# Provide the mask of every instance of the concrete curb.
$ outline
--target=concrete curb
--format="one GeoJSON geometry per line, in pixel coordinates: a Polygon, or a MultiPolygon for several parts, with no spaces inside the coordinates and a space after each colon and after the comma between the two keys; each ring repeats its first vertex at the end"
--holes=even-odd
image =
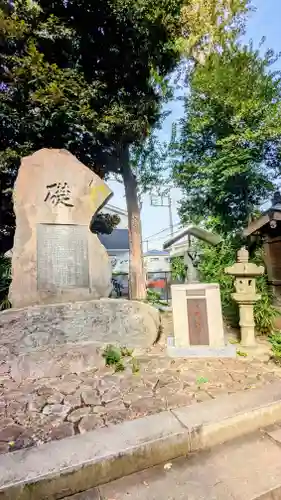
{"type": "Polygon", "coordinates": [[[277,382],[264,388],[240,392],[202,403],[161,413],[101,429],[84,434],[49,443],[41,446],[0,456],[0,500],[27,500],[60,499],[172,459],[219,444],[281,421],[281,383],[277,382]]]}

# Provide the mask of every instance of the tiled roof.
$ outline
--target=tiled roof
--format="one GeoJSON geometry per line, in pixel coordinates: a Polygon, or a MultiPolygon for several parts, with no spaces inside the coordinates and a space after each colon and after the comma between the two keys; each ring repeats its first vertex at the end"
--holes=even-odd
{"type": "Polygon", "coordinates": [[[105,234],[101,235],[103,234],[98,235],[99,238],[101,242],[105,247],[108,250],[129,250],[129,239],[128,230],[126,229],[114,229],[111,234],[107,235],[105,234]]]}
{"type": "Polygon", "coordinates": [[[168,251],[156,250],[149,250],[148,252],[144,253],[144,257],[149,256],[168,256],[169,254],[169,252],[168,251]]]}

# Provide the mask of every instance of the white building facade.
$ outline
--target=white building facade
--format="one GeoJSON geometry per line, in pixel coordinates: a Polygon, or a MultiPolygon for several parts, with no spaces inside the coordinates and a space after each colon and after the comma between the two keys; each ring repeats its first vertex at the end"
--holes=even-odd
{"type": "Polygon", "coordinates": [[[119,229],[128,229],[128,216],[127,211],[113,205],[109,204],[107,204],[101,211],[101,213],[112,215],[118,215],[120,219],[120,222],[117,227],[119,229]]]}
{"type": "Polygon", "coordinates": [[[144,254],[143,258],[144,262],[144,267],[147,273],[157,273],[170,272],[170,260],[169,252],[158,250],[152,250],[145,253],[144,254]]]}

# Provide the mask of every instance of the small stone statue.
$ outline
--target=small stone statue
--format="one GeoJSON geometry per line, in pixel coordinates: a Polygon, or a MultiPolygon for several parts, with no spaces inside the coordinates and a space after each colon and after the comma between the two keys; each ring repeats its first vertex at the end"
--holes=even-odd
{"type": "Polygon", "coordinates": [[[190,284],[195,282],[199,282],[198,272],[194,264],[194,260],[191,255],[187,250],[184,255],[184,262],[186,270],[186,274],[185,283],[186,283],[190,284]]]}

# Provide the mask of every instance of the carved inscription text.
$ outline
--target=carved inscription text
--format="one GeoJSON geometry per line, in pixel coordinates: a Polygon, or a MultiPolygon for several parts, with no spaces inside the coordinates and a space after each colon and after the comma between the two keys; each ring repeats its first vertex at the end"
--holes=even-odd
{"type": "Polygon", "coordinates": [[[78,288],[89,288],[89,282],[88,240],[88,230],[87,226],[73,225],[43,224],[38,224],[37,229],[37,284],[38,290],[43,290],[54,291],[57,289],[61,289],[77,287],[78,288]]]}

